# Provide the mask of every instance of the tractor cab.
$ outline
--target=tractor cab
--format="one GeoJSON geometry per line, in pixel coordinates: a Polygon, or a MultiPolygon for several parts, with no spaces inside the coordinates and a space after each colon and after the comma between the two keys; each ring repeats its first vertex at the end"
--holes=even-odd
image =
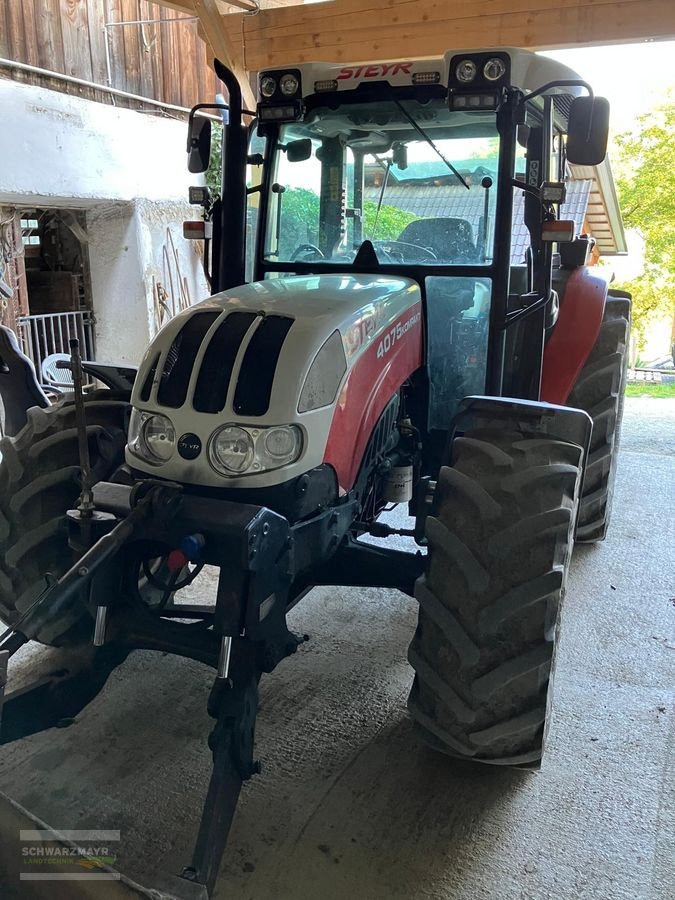
{"type": "MultiPolygon", "coordinates": [[[[206,223],[191,223],[186,234],[193,235],[211,227],[209,271],[213,293],[246,282],[339,274],[410,279],[420,294],[424,324],[424,364],[415,393],[418,420],[430,436],[425,449],[437,458],[446,440],[448,425],[462,397],[482,393],[540,400],[544,341],[557,316],[560,302],[552,284],[552,258],[558,244],[577,240],[574,222],[559,220],[560,203],[565,199],[566,161],[595,165],[604,160],[607,138],[607,107],[574,72],[553,61],[519,49],[446,53],[442,58],[349,66],[314,63],[259,74],[259,101],[246,152],[243,148],[236,104],[225,130],[222,197],[204,202],[206,223]],[[512,251],[512,236],[524,223],[531,247],[518,258],[512,251]],[[514,194],[519,190],[526,198],[514,214],[514,194]]],[[[193,171],[208,165],[208,122],[192,116],[188,146],[193,171]]],[[[580,240],[580,251],[585,258],[587,245],[580,240]]]]}

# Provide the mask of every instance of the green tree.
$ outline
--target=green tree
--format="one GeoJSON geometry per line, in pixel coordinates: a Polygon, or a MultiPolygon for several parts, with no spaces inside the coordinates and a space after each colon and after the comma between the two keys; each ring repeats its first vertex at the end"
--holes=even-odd
{"type": "Polygon", "coordinates": [[[383,204],[380,210],[379,216],[377,216],[377,203],[366,199],[363,206],[364,224],[364,236],[383,241],[397,240],[401,233],[407,225],[420,217],[390,205],[383,204]],[[377,227],[373,236],[374,223],[377,217],[377,227]]]}
{"type": "Polygon", "coordinates": [[[205,174],[205,180],[214,198],[219,197],[221,192],[222,141],[223,135],[223,128],[221,124],[216,122],[212,122],[211,145],[211,149],[208,169],[205,174]]]}
{"type": "Polygon", "coordinates": [[[670,313],[674,319],[673,336],[675,340],[675,102],[670,92],[663,103],[638,118],[635,129],[617,136],[615,144],[618,150],[617,187],[625,227],[638,229],[645,241],[645,262],[643,274],[628,283],[619,285],[633,293],[633,310],[635,326],[640,338],[652,317],[670,313]]]}
{"type": "MultiPolygon", "coordinates": [[[[317,194],[304,188],[287,188],[282,197],[282,218],[280,240],[280,256],[287,259],[300,244],[307,243],[317,245],[319,241],[319,198],[317,194]]],[[[374,238],[378,240],[396,240],[406,226],[418,217],[389,205],[383,204],[378,215],[376,201],[365,200],[363,210],[364,217],[363,232],[365,237],[372,237],[374,224],[377,217],[377,227],[374,238]]]]}

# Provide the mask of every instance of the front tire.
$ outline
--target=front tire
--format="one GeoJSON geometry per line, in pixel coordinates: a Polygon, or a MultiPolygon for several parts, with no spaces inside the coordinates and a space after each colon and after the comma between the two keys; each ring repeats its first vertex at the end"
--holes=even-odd
{"type": "Polygon", "coordinates": [[[607,297],[601,328],[591,353],[579,376],[567,402],[569,406],[587,411],[593,420],[590,452],[586,467],[576,538],[578,542],[596,542],[604,539],[610,522],[624,401],[631,313],[630,295],[618,293],[607,297]]]}
{"type": "MultiPolygon", "coordinates": [[[[33,408],[29,410],[27,423],[17,437],[0,439],[0,618],[11,626],[46,587],[45,575],[58,578],[68,570],[74,561],[68,542],[66,511],[76,505],[80,490],[80,472],[74,404],[66,401],[45,409],[33,408]]],[[[103,480],[111,476],[123,461],[130,406],[125,400],[107,399],[108,392],[102,392],[104,399],[96,398],[86,402],[85,407],[92,473],[95,480],[103,480]]],[[[67,634],[76,621],[72,618],[58,620],[37,636],[42,643],[57,645],[70,640],[67,634]]]]}
{"type": "Polygon", "coordinates": [[[416,596],[420,605],[418,626],[408,653],[415,675],[408,705],[422,738],[434,748],[451,755],[486,763],[537,766],[542,754],[548,706],[548,696],[559,614],[571,554],[581,475],[582,447],[550,438],[507,433],[495,426],[466,433],[452,442],[452,467],[444,467],[439,474],[435,514],[427,520],[429,559],[426,574],[417,583],[416,596]]]}

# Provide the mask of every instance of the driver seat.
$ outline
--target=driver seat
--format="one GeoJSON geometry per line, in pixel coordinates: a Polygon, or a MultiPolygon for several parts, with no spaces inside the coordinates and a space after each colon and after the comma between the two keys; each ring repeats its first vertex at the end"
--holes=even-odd
{"type": "Polygon", "coordinates": [[[473,238],[473,232],[470,224],[466,219],[446,217],[438,217],[417,220],[406,226],[399,236],[399,241],[427,248],[433,252],[441,263],[461,263],[470,264],[478,261],[478,253],[473,238]]]}
{"type": "Polygon", "coordinates": [[[14,437],[27,422],[27,410],[35,406],[43,408],[50,406],[49,400],[39,384],[32,361],[21,350],[15,334],[10,328],[0,325],[0,398],[4,412],[4,419],[2,429],[5,435],[14,437]]]}

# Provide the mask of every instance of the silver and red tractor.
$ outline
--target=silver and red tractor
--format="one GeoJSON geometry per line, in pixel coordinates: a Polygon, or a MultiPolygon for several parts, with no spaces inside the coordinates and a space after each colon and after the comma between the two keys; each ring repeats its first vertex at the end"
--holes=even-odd
{"type": "MultiPolygon", "coordinates": [[[[258,681],[306,639],[288,630],[285,614],[315,585],[364,585],[399,589],[419,602],[419,621],[408,652],[414,675],[408,706],[422,740],[447,755],[495,765],[537,767],[545,740],[552,661],[573,542],[603,540],[610,516],[630,314],[630,297],[610,290],[602,271],[588,265],[594,242],[558,214],[565,197],[567,164],[602,165],[606,154],[608,107],[570,69],[526,51],[498,50],[448,52],[443,58],[349,66],[314,64],[260,73],[258,109],[247,126],[236,77],[216,61],[230,100],[214,107],[224,117],[221,186],[214,196],[203,186],[191,192],[204,214],[185,233],[203,236],[205,265],[213,295],[172,319],[153,340],[138,370],[130,397],[117,388],[30,412],[24,430],[0,444],[0,614],[10,626],[0,644],[5,660],[29,638],[62,647],[80,664],[4,703],[3,743],[77,715],[133,649],[152,649],[197,659],[216,670],[208,708],[216,723],[210,738],[214,767],[193,860],[181,877],[211,891],[242,782],[255,772],[254,735],[258,681]],[[198,605],[180,598],[205,565],[219,569],[216,602],[198,605]],[[363,539],[408,535],[410,553],[363,539]],[[393,504],[404,504],[408,523],[383,517],[393,504]],[[514,235],[527,235],[518,255],[514,235]]],[[[207,170],[211,127],[204,103],[191,113],[188,146],[190,171],[207,170]]],[[[76,388],[80,367],[73,347],[76,388]]]]}

